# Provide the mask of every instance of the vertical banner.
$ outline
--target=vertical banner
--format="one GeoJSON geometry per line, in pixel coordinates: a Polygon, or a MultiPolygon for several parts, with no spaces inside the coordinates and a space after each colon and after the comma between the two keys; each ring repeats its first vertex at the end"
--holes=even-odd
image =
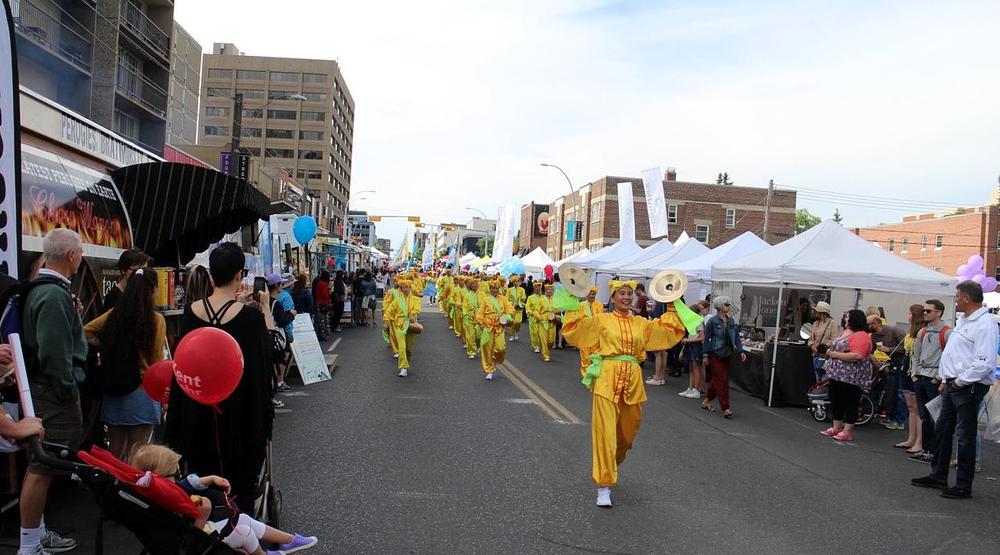
{"type": "Polygon", "coordinates": [[[666,207],[663,184],[662,185],[660,168],[656,167],[642,171],[642,176],[646,199],[646,205],[650,228],[650,233],[652,238],[662,237],[668,235],[668,227],[666,207]]]}
{"type": "Polygon", "coordinates": [[[493,248],[491,255],[491,261],[496,262],[501,262],[512,255],[513,247],[514,228],[516,227],[517,210],[515,205],[512,204],[501,207],[498,213],[497,225],[493,248]]]}
{"type": "Polygon", "coordinates": [[[619,236],[621,241],[635,242],[635,234],[634,205],[632,183],[617,183],[617,194],[619,218],[619,236]]]}
{"type": "Polygon", "coordinates": [[[5,0],[3,4],[4,13],[0,25],[2,29],[1,41],[8,45],[7,54],[0,53],[0,196],[0,267],[0,271],[14,278],[19,278],[20,228],[21,217],[20,208],[20,189],[19,94],[15,40],[10,4],[5,0]]]}

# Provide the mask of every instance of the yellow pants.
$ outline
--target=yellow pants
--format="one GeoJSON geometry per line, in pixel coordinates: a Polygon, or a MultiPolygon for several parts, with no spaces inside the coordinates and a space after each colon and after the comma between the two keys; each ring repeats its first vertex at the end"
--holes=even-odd
{"type": "Polygon", "coordinates": [[[478,327],[471,318],[464,318],[463,321],[464,325],[463,336],[466,347],[466,354],[470,356],[475,355],[478,349],[478,345],[480,336],[477,332],[478,327]]]}
{"type": "Polygon", "coordinates": [[[508,335],[512,337],[518,335],[521,327],[521,322],[515,320],[508,325],[508,335]]]}
{"type": "Polygon", "coordinates": [[[541,350],[541,337],[539,333],[541,329],[538,323],[533,320],[529,320],[528,324],[531,346],[533,350],[541,350]]]}
{"type": "Polygon", "coordinates": [[[394,333],[390,333],[390,342],[395,343],[393,350],[399,354],[397,367],[400,369],[409,368],[409,358],[411,355],[415,344],[416,334],[410,334],[404,331],[394,330],[394,333]]]}
{"type": "Polygon", "coordinates": [[[480,355],[482,368],[485,373],[490,374],[494,372],[496,364],[501,364],[505,359],[505,354],[506,348],[505,337],[502,330],[489,334],[488,340],[480,345],[481,350],[480,355]]]}
{"type": "Polygon", "coordinates": [[[532,335],[532,348],[540,350],[544,359],[550,359],[550,349],[554,341],[555,327],[553,323],[548,323],[548,330],[545,329],[545,323],[541,322],[533,322],[528,325],[532,335]]]}
{"type": "Polygon", "coordinates": [[[594,484],[600,487],[614,487],[618,479],[618,466],[624,461],[627,452],[631,447],[641,423],[642,404],[629,405],[623,402],[616,403],[598,395],[593,395],[592,422],[592,450],[593,454],[592,477],[594,484]]]}

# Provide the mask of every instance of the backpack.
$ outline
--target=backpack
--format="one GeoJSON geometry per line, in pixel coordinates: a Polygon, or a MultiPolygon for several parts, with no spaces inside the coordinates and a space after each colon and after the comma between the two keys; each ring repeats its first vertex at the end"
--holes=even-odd
{"type": "MultiPolygon", "coordinates": [[[[945,347],[946,343],[946,335],[950,328],[950,327],[946,325],[939,331],[939,341],[942,351],[945,347]]],[[[927,331],[926,328],[920,330],[920,338],[921,342],[925,336],[927,331]]]]}
{"type": "Polygon", "coordinates": [[[0,343],[7,343],[8,336],[13,333],[22,334],[22,320],[25,302],[31,290],[45,284],[53,284],[65,288],[65,283],[55,277],[43,275],[35,279],[23,282],[9,276],[0,274],[0,304],[3,308],[0,314],[0,343]]]}

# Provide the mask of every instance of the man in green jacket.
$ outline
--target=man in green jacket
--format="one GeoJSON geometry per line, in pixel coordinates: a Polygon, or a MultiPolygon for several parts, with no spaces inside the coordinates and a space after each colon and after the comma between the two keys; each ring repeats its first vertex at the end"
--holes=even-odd
{"type": "MultiPolygon", "coordinates": [[[[59,228],[48,232],[43,241],[44,267],[33,280],[35,284],[26,296],[22,318],[22,339],[26,368],[36,414],[42,420],[48,441],[68,446],[72,452],[78,449],[82,433],[82,419],[78,387],[84,381],[87,346],[75,301],[70,291],[70,277],[77,272],[82,261],[83,249],[79,235],[70,229],[59,228]]],[[[76,548],[76,542],[45,529],[43,517],[48,490],[54,476],[61,473],[32,459],[25,477],[20,498],[21,530],[19,555],[62,552],[76,548]]]]}

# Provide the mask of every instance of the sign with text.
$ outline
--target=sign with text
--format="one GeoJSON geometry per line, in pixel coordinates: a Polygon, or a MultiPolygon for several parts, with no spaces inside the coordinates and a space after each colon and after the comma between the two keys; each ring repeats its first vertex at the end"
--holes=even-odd
{"type": "Polygon", "coordinates": [[[19,156],[20,156],[18,100],[19,96],[14,34],[9,4],[4,2],[4,13],[1,21],[2,33],[0,40],[9,46],[8,55],[0,55],[0,191],[3,195],[0,199],[0,271],[15,278],[19,276],[18,262],[20,246],[19,212],[20,194],[19,156]]]}
{"type": "Polygon", "coordinates": [[[322,381],[326,381],[331,379],[330,369],[327,365],[324,353],[314,330],[310,314],[297,314],[293,322],[293,340],[291,344],[291,349],[297,366],[304,384],[308,385],[322,381]]]}
{"type": "Polygon", "coordinates": [[[642,171],[642,176],[646,200],[646,205],[650,227],[650,234],[651,238],[663,237],[668,234],[668,227],[666,206],[660,168],[656,167],[642,171]]]}

